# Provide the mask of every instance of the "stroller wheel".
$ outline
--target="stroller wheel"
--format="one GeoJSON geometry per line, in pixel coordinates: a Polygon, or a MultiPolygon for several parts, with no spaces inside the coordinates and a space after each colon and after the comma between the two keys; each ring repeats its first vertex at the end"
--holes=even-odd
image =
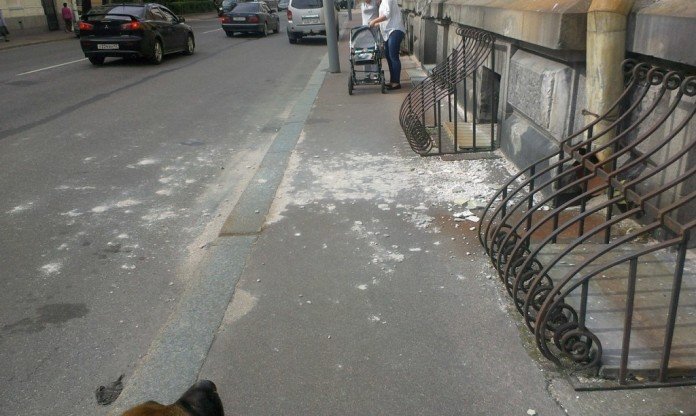
{"type": "Polygon", "coordinates": [[[387,87],[385,81],[385,79],[382,75],[381,80],[381,92],[382,94],[386,94],[387,92],[387,87]]]}
{"type": "Polygon", "coordinates": [[[348,89],[349,96],[353,94],[353,87],[354,85],[352,76],[349,76],[348,89]]]}

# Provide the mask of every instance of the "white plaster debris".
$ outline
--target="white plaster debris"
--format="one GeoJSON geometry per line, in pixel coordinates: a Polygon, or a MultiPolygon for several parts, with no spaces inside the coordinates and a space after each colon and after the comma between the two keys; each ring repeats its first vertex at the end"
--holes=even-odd
{"type": "MultiPolygon", "coordinates": [[[[393,206],[395,200],[404,201],[403,205],[396,207],[398,212],[412,213],[421,210],[428,210],[434,204],[451,204],[456,200],[474,200],[477,208],[481,201],[487,201],[497,189],[499,185],[486,182],[492,172],[502,170],[515,171],[505,158],[496,159],[445,161],[435,158],[405,157],[395,154],[376,154],[357,152],[351,154],[325,155],[318,159],[307,157],[297,151],[292,154],[286,175],[268,221],[272,223],[281,219],[284,212],[291,206],[305,206],[317,201],[343,201],[372,200],[379,206],[385,204],[393,206]],[[309,175],[300,188],[295,188],[291,183],[300,171],[309,175]],[[419,199],[409,202],[409,197],[419,199]]],[[[416,225],[426,228],[433,219],[406,215],[405,219],[410,220],[416,225]]]]}
{"type": "Polygon", "coordinates": [[[8,214],[13,214],[17,213],[31,209],[33,202],[29,202],[27,203],[18,205],[8,211],[5,212],[8,214]]]}
{"type": "Polygon", "coordinates": [[[42,266],[38,269],[46,276],[49,276],[57,274],[59,274],[62,267],[62,264],[59,262],[54,262],[42,266]]]}
{"type": "Polygon", "coordinates": [[[105,212],[111,208],[107,205],[101,205],[91,209],[91,212],[96,213],[101,213],[105,212]]]}
{"type": "Polygon", "coordinates": [[[76,209],[73,209],[73,210],[59,214],[62,216],[75,217],[83,215],[83,214],[76,209]]]}
{"type": "Polygon", "coordinates": [[[68,244],[66,243],[62,243],[61,245],[57,247],[57,250],[67,250],[68,248],[68,244]]]}
{"type": "Polygon", "coordinates": [[[389,205],[390,204],[378,204],[377,207],[381,210],[386,211],[390,211],[391,209],[389,205]]]}
{"type": "Polygon", "coordinates": [[[141,202],[137,200],[131,199],[127,199],[125,200],[119,201],[115,204],[117,208],[122,208],[129,207],[141,204],[141,202]]]}
{"type": "Polygon", "coordinates": [[[123,269],[128,270],[132,270],[136,268],[136,266],[131,264],[124,264],[120,267],[123,269]]]}
{"type": "Polygon", "coordinates": [[[80,191],[87,190],[93,190],[97,188],[93,186],[79,186],[73,187],[66,185],[61,185],[53,189],[60,190],[76,190],[80,191]]]}
{"type": "Polygon", "coordinates": [[[136,165],[143,166],[147,165],[151,165],[159,163],[160,162],[156,159],[142,159],[136,163],[136,165]]]}
{"type": "Polygon", "coordinates": [[[124,233],[120,234],[115,238],[120,239],[128,239],[129,237],[129,235],[124,233]]]}
{"type": "Polygon", "coordinates": [[[381,321],[381,318],[377,315],[372,315],[368,318],[370,321],[371,322],[376,323],[381,321]]]}
{"type": "Polygon", "coordinates": [[[174,178],[171,176],[167,176],[169,177],[163,177],[158,179],[158,183],[159,182],[163,184],[167,184],[171,182],[174,178]]]}
{"type": "Polygon", "coordinates": [[[161,189],[155,192],[157,195],[164,196],[171,196],[172,192],[172,190],[170,189],[161,189]]]}
{"type": "Polygon", "coordinates": [[[453,216],[455,218],[459,218],[463,219],[468,217],[474,215],[471,211],[467,209],[467,210],[460,212],[454,213],[453,216]]]}
{"type": "Polygon", "coordinates": [[[420,252],[422,249],[419,247],[415,247],[413,248],[409,248],[409,251],[412,252],[420,252]]]}
{"type": "Polygon", "coordinates": [[[367,290],[368,286],[365,284],[362,284],[357,286],[357,288],[360,290],[367,290]]]}
{"type": "Polygon", "coordinates": [[[527,415],[532,416],[536,416],[537,414],[537,412],[533,409],[528,409],[527,411],[527,415]]]}
{"type": "Polygon", "coordinates": [[[153,222],[167,219],[177,217],[177,215],[172,211],[155,211],[141,217],[141,219],[142,219],[149,222],[153,222]]]}

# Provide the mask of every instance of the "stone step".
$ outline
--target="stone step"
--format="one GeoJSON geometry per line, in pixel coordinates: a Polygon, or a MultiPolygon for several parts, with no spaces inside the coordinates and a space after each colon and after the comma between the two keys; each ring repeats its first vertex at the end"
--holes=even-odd
{"type": "MultiPolygon", "coordinates": [[[[667,324],[669,304],[672,293],[676,254],[662,251],[639,257],[628,363],[629,373],[636,377],[653,377],[660,367],[667,324]]],[[[624,329],[629,271],[629,263],[625,262],[600,273],[590,281],[587,310],[586,325],[600,340],[603,348],[601,374],[609,378],[615,378],[619,370],[624,329]]],[[[696,274],[687,267],[684,273],[669,365],[670,375],[696,375],[696,274]]],[[[573,269],[587,258],[605,248],[605,244],[584,244],[570,252],[552,268],[550,275],[556,285],[573,269]]],[[[595,270],[623,256],[646,248],[644,244],[617,246],[590,265],[585,271],[595,270]]],[[[544,247],[538,258],[544,266],[567,248],[567,244],[555,244],[544,247]]],[[[580,312],[580,287],[566,298],[566,302],[580,312]]]]}

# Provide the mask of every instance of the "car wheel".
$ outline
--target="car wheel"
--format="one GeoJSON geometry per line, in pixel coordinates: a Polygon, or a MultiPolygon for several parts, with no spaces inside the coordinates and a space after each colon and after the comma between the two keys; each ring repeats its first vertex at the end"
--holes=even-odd
{"type": "Polygon", "coordinates": [[[263,37],[267,37],[269,33],[268,28],[268,24],[267,21],[264,25],[263,29],[262,34],[263,37]]]}
{"type": "Polygon", "coordinates": [[[293,36],[289,35],[288,38],[290,44],[295,44],[297,43],[297,39],[293,36]]]}
{"type": "Polygon", "coordinates": [[[163,52],[162,45],[161,41],[157,40],[155,40],[152,51],[151,55],[150,60],[153,64],[157,65],[161,63],[163,58],[163,52]]]}
{"type": "Polygon", "coordinates": [[[272,31],[277,34],[278,32],[279,34],[279,20],[277,20],[276,23],[275,29],[272,31]]]}
{"type": "Polygon", "coordinates": [[[187,41],[186,48],[184,52],[185,55],[192,55],[194,52],[195,46],[195,42],[193,37],[190,33],[187,37],[187,41]]]}
{"type": "Polygon", "coordinates": [[[349,76],[348,91],[349,95],[353,95],[353,87],[354,85],[352,76],[349,76]]]}
{"type": "Polygon", "coordinates": [[[100,66],[104,63],[105,59],[105,57],[101,56],[91,56],[87,58],[91,61],[89,62],[96,66],[100,66]]]}
{"type": "Polygon", "coordinates": [[[232,37],[234,36],[234,32],[228,31],[226,31],[226,36],[228,37],[232,37]]]}

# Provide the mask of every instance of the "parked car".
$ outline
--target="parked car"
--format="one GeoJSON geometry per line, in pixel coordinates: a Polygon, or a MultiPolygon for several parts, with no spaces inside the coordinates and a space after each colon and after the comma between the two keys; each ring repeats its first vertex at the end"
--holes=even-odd
{"type": "MultiPolygon", "coordinates": [[[[325,19],[322,0],[290,0],[288,5],[287,14],[288,21],[287,30],[288,39],[291,44],[295,44],[305,36],[326,36],[326,32],[325,19]]],[[[335,29],[337,34],[339,30],[335,7],[330,8],[335,16],[336,25],[335,29]]]]}
{"type": "Polygon", "coordinates": [[[237,0],[223,0],[223,1],[218,9],[218,16],[220,17],[224,16],[225,13],[229,13],[237,4],[237,0]]]}
{"type": "Polygon", "coordinates": [[[278,3],[278,10],[287,10],[289,2],[289,0],[280,0],[278,3]]]}
{"type": "Polygon", "coordinates": [[[236,7],[231,11],[223,16],[221,20],[222,28],[226,32],[227,36],[231,37],[236,33],[259,33],[266,37],[270,31],[278,33],[280,28],[279,17],[276,11],[270,9],[266,2],[260,1],[238,3],[236,7]]]}
{"type": "Polygon", "coordinates": [[[161,63],[164,55],[179,52],[189,55],[194,52],[195,40],[192,28],[184,22],[184,18],[177,16],[164,6],[153,3],[135,4],[106,5],[93,8],[79,21],[80,42],[84,55],[95,65],[102,65],[106,57],[145,57],[155,64],[161,63]]]}

